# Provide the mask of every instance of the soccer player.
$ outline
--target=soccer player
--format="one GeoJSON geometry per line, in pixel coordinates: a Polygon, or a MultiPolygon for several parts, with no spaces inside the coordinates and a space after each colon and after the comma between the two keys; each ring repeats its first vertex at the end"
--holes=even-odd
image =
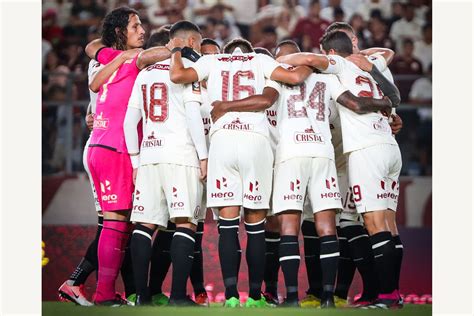
{"type": "MultiPolygon", "coordinates": [[[[337,158],[342,157],[342,139],[339,116],[335,104],[333,104],[331,121],[332,127],[333,141],[336,151],[336,159],[338,167],[338,174],[340,178],[341,193],[343,197],[344,209],[340,217],[340,226],[338,234],[341,238],[342,243],[346,244],[349,256],[344,254],[345,258],[350,257],[354,261],[340,260],[336,293],[341,298],[346,298],[354,273],[353,265],[356,265],[363,279],[364,289],[361,297],[352,305],[357,306],[369,305],[376,298],[378,285],[373,266],[373,256],[371,246],[361,218],[356,211],[352,199],[352,193],[345,189],[347,185],[346,160],[337,158]]],[[[393,58],[393,51],[383,48],[370,48],[359,52],[358,39],[350,25],[344,22],[335,22],[328,27],[326,32],[341,31],[347,34],[351,40],[354,54],[361,54],[360,56],[354,55],[348,58],[361,68],[364,61],[368,68],[367,59],[362,55],[369,56],[368,60],[375,65],[388,80],[393,83],[393,76],[387,66],[393,58]]],[[[399,279],[403,250],[403,246],[396,230],[395,214],[394,210],[388,210],[386,215],[389,219],[389,224],[392,234],[392,238],[396,245],[397,281],[399,279]]],[[[395,113],[395,109],[392,110],[390,125],[392,129],[392,133],[396,134],[400,131],[402,124],[401,118],[395,113]]],[[[403,302],[400,297],[400,305],[403,302]]],[[[371,71],[367,68],[363,70],[371,71]]]]}
{"type": "Polygon", "coordinates": [[[99,305],[119,305],[127,303],[115,294],[115,282],[124,257],[124,251],[127,245],[131,228],[128,218],[132,205],[131,199],[133,191],[132,170],[125,144],[122,127],[126,109],[126,103],[130,95],[132,86],[139,70],[136,64],[138,49],[144,45],[144,32],[138,14],[135,10],[125,7],[121,7],[110,12],[104,19],[102,36],[100,40],[92,41],[86,48],[86,53],[105,66],[99,71],[90,85],[90,89],[95,92],[99,92],[93,131],[88,150],[88,164],[95,187],[101,190],[96,191],[104,214],[103,229],[99,237],[98,250],[98,263],[99,269],[95,303],[99,305]]]}
{"type": "MultiPolygon", "coordinates": [[[[98,215],[98,224],[96,234],[94,239],[86,250],[86,253],[79,264],[69,278],[61,286],[58,291],[60,297],[71,301],[82,306],[92,306],[93,304],[85,298],[84,289],[84,284],[91,273],[96,270],[98,266],[97,251],[98,242],[103,224],[103,216],[97,196],[97,194],[89,170],[87,163],[87,154],[90,136],[85,145],[83,155],[83,162],[84,168],[88,175],[93,195],[95,208],[98,215]]],[[[89,89],[90,99],[87,111],[86,122],[89,128],[92,129],[93,123],[93,118],[95,114],[97,94],[90,90],[89,89]]],[[[101,64],[91,58],[88,69],[88,81],[91,82],[97,72],[102,68],[101,64]]]]}
{"type": "MultiPolygon", "coordinates": [[[[321,259],[323,288],[321,308],[334,307],[333,294],[339,253],[335,225],[335,210],[343,208],[338,190],[333,146],[330,141],[331,137],[328,116],[330,99],[336,100],[343,105],[358,113],[390,110],[391,101],[356,97],[340,84],[335,75],[312,74],[300,86],[274,86],[279,92],[277,122],[279,138],[276,151],[273,199],[273,213],[278,215],[281,235],[280,250],[280,262],[285,278],[287,297],[282,306],[298,306],[298,284],[299,254],[298,237],[302,211],[307,192],[313,206],[310,212],[314,218],[321,243],[321,259]]],[[[298,46],[293,46],[294,51],[299,52],[298,46]]],[[[252,103],[250,96],[247,101],[252,103]]],[[[287,49],[287,54],[292,51],[287,49]]]]}
{"type": "MultiPolygon", "coordinates": [[[[197,305],[186,294],[186,285],[193,263],[194,247],[196,226],[203,210],[200,209],[203,185],[207,172],[207,150],[203,125],[199,109],[201,101],[199,82],[189,85],[177,85],[170,82],[169,69],[170,59],[146,67],[138,76],[130,99],[124,126],[126,141],[134,169],[138,169],[134,202],[131,220],[137,224],[132,237],[132,249],[137,295],[136,305],[150,304],[151,298],[148,287],[148,271],[152,248],[151,241],[156,226],[166,227],[169,218],[177,225],[173,238],[170,251],[173,267],[172,286],[169,305],[179,305],[190,306],[197,305]],[[140,118],[144,123],[144,137],[139,150],[137,128],[140,118]]],[[[170,28],[170,38],[180,38],[187,46],[199,51],[202,38],[198,27],[189,21],[179,21],[170,28]]]]}
{"type": "MultiPolygon", "coordinates": [[[[398,307],[399,294],[396,287],[394,258],[395,254],[395,245],[392,240],[390,230],[387,224],[386,211],[390,209],[396,209],[396,201],[398,197],[398,179],[401,167],[401,157],[397,142],[393,136],[386,113],[371,113],[363,115],[358,115],[351,111],[339,106],[339,113],[341,118],[344,152],[347,156],[349,183],[352,190],[357,211],[362,214],[372,245],[374,255],[375,267],[379,280],[379,294],[374,306],[382,308],[398,307]]],[[[344,32],[338,32],[327,33],[322,42],[323,51],[329,56],[310,54],[295,54],[284,57],[280,60],[294,65],[310,65],[319,69],[324,72],[336,74],[342,83],[352,92],[361,96],[369,96],[382,97],[382,91],[388,87],[378,87],[372,77],[377,77],[379,81],[386,78],[373,66],[370,74],[362,70],[345,58],[353,53],[352,42],[344,32]]],[[[396,106],[397,102],[396,92],[385,93],[396,106]]]]}
{"type": "MultiPolygon", "coordinates": [[[[212,124],[209,154],[209,177],[207,185],[207,206],[219,208],[219,250],[220,260],[226,292],[226,306],[235,307],[240,306],[237,288],[237,279],[239,263],[239,247],[238,233],[241,205],[244,209],[245,226],[248,238],[246,256],[249,269],[249,297],[245,305],[249,307],[262,307],[266,305],[261,295],[261,285],[264,273],[265,247],[264,226],[265,218],[269,205],[271,189],[273,157],[268,138],[268,128],[264,109],[273,103],[266,100],[259,104],[263,107],[257,112],[227,113],[212,124]]],[[[299,83],[309,75],[310,70],[306,68],[298,68],[292,72],[281,67],[270,57],[260,54],[255,54],[250,43],[242,39],[237,39],[228,43],[224,49],[224,54],[204,56],[188,69],[183,66],[181,56],[180,43],[175,41],[171,62],[171,80],[176,83],[188,83],[207,79],[209,98],[211,102],[218,100],[237,100],[247,96],[262,92],[265,86],[265,79],[280,80],[293,84],[299,83]]]]}

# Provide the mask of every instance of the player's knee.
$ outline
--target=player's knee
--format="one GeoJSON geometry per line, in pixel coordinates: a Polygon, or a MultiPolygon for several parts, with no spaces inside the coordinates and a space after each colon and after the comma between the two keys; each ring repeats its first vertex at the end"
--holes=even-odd
{"type": "Polygon", "coordinates": [[[300,223],[301,212],[297,211],[289,211],[279,215],[278,219],[280,224],[280,235],[294,235],[298,236],[299,235],[300,223]]]}
{"type": "Polygon", "coordinates": [[[197,225],[196,225],[188,220],[190,219],[186,217],[178,217],[173,219],[176,225],[176,228],[185,228],[193,230],[191,231],[196,231],[197,225]]]}
{"type": "Polygon", "coordinates": [[[244,208],[244,216],[245,222],[250,223],[255,223],[260,222],[266,218],[267,210],[258,210],[244,208]]]}
{"type": "Polygon", "coordinates": [[[384,215],[383,212],[379,211],[374,211],[376,212],[364,213],[364,220],[365,226],[370,235],[372,235],[385,231],[389,231],[389,227],[388,226],[384,215]]]}
{"type": "Polygon", "coordinates": [[[280,230],[278,218],[277,216],[269,216],[266,218],[265,227],[265,231],[279,233],[280,230]]]}

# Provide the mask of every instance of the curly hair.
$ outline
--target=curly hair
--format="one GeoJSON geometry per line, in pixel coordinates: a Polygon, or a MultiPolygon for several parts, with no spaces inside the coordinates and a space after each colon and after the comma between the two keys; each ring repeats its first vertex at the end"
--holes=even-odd
{"type": "Polygon", "coordinates": [[[130,14],[134,14],[138,15],[137,11],[131,8],[127,7],[121,7],[116,9],[115,9],[105,16],[103,23],[102,30],[102,41],[104,45],[110,47],[114,47],[120,50],[125,50],[126,48],[127,40],[126,31],[129,21],[130,14]],[[116,28],[120,28],[118,32],[116,32],[116,28]]]}

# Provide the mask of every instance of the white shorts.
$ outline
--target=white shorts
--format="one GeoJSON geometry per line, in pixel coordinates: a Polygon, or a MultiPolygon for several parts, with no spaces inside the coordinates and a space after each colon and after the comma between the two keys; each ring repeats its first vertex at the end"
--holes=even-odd
{"type": "Polygon", "coordinates": [[[208,165],[207,199],[208,207],[242,206],[251,209],[268,209],[271,196],[273,157],[269,141],[266,137],[256,133],[230,130],[218,130],[213,134],[210,145],[208,165]]]}
{"type": "Polygon", "coordinates": [[[332,209],[341,209],[342,207],[335,166],[334,161],[326,158],[309,158],[292,158],[276,165],[274,175],[273,213],[276,214],[288,210],[298,210],[303,211],[305,198],[307,193],[312,207],[307,209],[310,215],[320,211],[332,209]]]}
{"type": "Polygon", "coordinates": [[[341,213],[339,215],[339,219],[337,222],[338,224],[340,219],[344,220],[357,221],[357,222],[361,221],[361,216],[357,211],[356,207],[354,203],[353,195],[349,186],[348,178],[346,170],[342,170],[338,172],[338,181],[341,194],[342,198],[342,204],[343,208],[341,213]]]}
{"type": "Polygon", "coordinates": [[[85,145],[83,152],[83,165],[88,177],[90,183],[94,201],[94,205],[97,212],[102,212],[98,198],[93,181],[92,177],[91,176],[87,161],[89,144],[90,140],[91,137],[89,137],[85,145]]]}
{"type": "Polygon", "coordinates": [[[379,144],[349,153],[348,162],[348,168],[349,184],[352,190],[353,198],[358,213],[390,209],[396,212],[399,192],[399,177],[402,165],[400,149],[397,145],[385,144],[379,144]]]}
{"type": "Polygon", "coordinates": [[[159,226],[166,227],[168,220],[174,221],[176,217],[187,217],[191,223],[197,224],[198,219],[202,217],[201,213],[206,211],[201,209],[203,185],[199,178],[200,174],[199,168],[188,166],[169,164],[152,164],[138,167],[131,220],[133,222],[154,224],[159,226]]]}

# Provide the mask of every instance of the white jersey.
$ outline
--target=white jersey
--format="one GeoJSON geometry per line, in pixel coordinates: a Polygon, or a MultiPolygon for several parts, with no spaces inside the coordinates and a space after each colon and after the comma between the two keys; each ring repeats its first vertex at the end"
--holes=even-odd
{"type": "Polygon", "coordinates": [[[206,139],[206,143],[208,150],[209,148],[209,136],[211,125],[211,118],[210,113],[212,109],[210,101],[208,96],[207,89],[202,86],[201,85],[201,89],[202,103],[200,107],[200,111],[204,127],[204,132],[206,139]]]}
{"type": "MultiPolygon", "coordinates": [[[[329,121],[331,129],[332,141],[334,147],[336,167],[339,172],[345,172],[346,164],[346,158],[343,153],[343,144],[342,135],[341,124],[338,107],[336,102],[332,101],[330,103],[330,114],[329,121]]],[[[369,57],[369,61],[373,63],[377,68],[387,79],[393,83],[394,81],[393,77],[390,70],[387,66],[385,58],[380,54],[374,54],[369,57]]],[[[395,109],[392,109],[392,113],[395,113],[395,109]]]]}
{"type": "MultiPolygon", "coordinates": [[[[104,66],[100,64],[100,63],[93,59],[91,59],[89,63],[88,70],[88,83],[90,84],[95,76],[104,66]]],[[[89,89],[90,97],[90,104],[91,114],[95,114],[97,98],[98,93],[96,93],[89,89]]]]}
{"type": "Polygon", "coordinates": [[[295,86],[281,85],[278,109],[277,114],[277,124],[280,138],[277,146],[276,153],[275,163],[279,163],[291,158],[300,157],[315,157],[326,158],[334,160],[334,150],[331,140],[331,135],[329,123],[329,117],[330,113],[329,106],[331,99],[336,100],[347,89],[342,86],[336,76],[323,74],[311,74],[302,85],[295,86]]]}
{"type": "MultiPolygon", "coordinates": [[[[277,108],[279,103],[278,99],[272,106],[265,111],[267,117],[269,132],[270,139],[270,143],[272,150],[272,151],[275,156],[276,147],[278,143],[279,138],[279,134],[277,126],[277,108]]],[[[275,82],[269,81],[273,84],[274,83],[277,85],[279,84],[275,82]]]]}
{"type": "MultiPolygon", "coordinates": [[[[357,150],[379,144],[391,144],[398,145],[395,139],[392,135],[390,126],[387,118],[378,112],[376,113],[358,114],[349,109],[338,104],[339,113],[341,120],[344,153],[348,153],[357,150]]],[[[354,95],[362,97],[372,97],[378,99],[382,99],[383,95],[375,81],[370,74],[360,69],[356,65],[342,57],[335,55],[329,55],[329,66],[325,72],[337,75],[343,85],[351,91],[354,95]]]]}
{"type": "MultiPolygon", "coordinates": [[[[199,162],[196,150],[187,126],[185,106],[187,102],[202,102],[201,97],[200,84],[196,83],[185,85],[172,83],[169,76],[170,58],[150,66],[142,70],[137,77],[129,102],[129,107],[141,109],[143,121],[143,138],[140,148],[140,165],[163,163],[199,167],[199,162]]],[[[188,66],[193,62],[184,59],[184,64],[188,66]]]]}
{"type": "MultiPolygon", "coordinates": [[[[192,66],[196,71],[200,81],[207,79],[207,85],[209,101],[211,103],[217,100],[230,101],[243,99],[249,96],[262,93],[266,83],[265,78],[269,78],[274,70],[281,65],[267,55],[251,53],[245,54],[238,48],[231,54],[227,54],[207,55],[203,56],[192,66]]],[[[217,121],[212,123],[210,136],[216,131],[222,129],[234,130],[259,133],[269,138],[268,124],[265,111],[259,112],[228,112],[217,121]]]]}

